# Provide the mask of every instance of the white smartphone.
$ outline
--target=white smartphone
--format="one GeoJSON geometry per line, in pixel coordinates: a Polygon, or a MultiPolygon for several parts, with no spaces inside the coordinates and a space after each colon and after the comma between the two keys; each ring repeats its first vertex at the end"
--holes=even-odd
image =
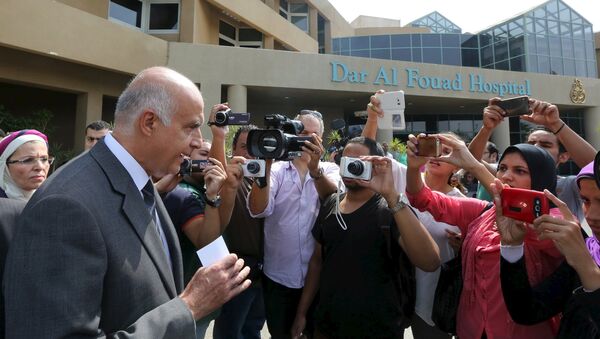
{"type": "Polygon", "coordinates": [[[378,129],[404,130],[406,125],[405,122],[404,112],[405,108],[405,101],[404,92],[400,90],[401,91],[386,92],[381,94],[377,94],[377,98],[379,99],[381,104],[380,106],[384,113],[384,117],[379,119],[378,120],[378,129]]]}

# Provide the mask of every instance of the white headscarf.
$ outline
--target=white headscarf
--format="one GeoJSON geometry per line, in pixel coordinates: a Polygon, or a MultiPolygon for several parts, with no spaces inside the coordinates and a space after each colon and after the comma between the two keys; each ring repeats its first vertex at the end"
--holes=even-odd
{"type": "Polygon", "coordinates": [[[35,191],[35,190],[26,191],[17,186],[11,176],[6,163],[7,160],[19,147],[28,142],[40,142],[46,145],[46,141],[38,135],[26,134],[14,139],[7,147],[0,157],[0,186],[5,192],[8,198],[28,201],[35,191]]]}

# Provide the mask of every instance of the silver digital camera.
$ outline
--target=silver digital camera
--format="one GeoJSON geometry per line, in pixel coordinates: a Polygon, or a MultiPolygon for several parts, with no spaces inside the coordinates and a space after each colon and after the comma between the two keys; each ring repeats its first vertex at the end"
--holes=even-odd
{"type": "Polygon", "coordinates": [[[372,176],[372,163],[370,162],[361,160],[357,158],[349,157],[342,157],[340,164],[340,175],[345,178],[359,179],[364,180],[370,180],[372,176]]]}
{"type": "Polygon", "coordinates": [[[244,177],[264,177],[265,175],[266,164],[265,160],[259,159],[250,159],[245,162],[242,166],[244,177]]]}

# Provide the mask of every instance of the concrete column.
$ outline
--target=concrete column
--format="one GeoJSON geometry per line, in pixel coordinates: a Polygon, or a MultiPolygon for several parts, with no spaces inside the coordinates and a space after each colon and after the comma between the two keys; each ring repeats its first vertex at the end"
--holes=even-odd
{"type": "Polygon", "coordinates": [[[315,40],[319,39],[318,38],[318,13],[317,9],[311,6],[309,6],[309,14],[308,12],[309,20],[309,35],[315,40]]]}
{"type": "Polygon", "coordinates": [[[247,112],[247,87],[242,85],[230,85],[227,90],[227,100],[232,110],[236,112],[247,112]]]}
{"type": "Polygon", "coordinates": [[[221,95],[221,84],[212,82],[213,83],[202,83],[200,86],[201,91],[204,101],[204,123],[201,128],[201,131],[204,138],[212,139],[212,134],[209,127],[206,123],[210,115],[211,109],[214,105],[222,102],[221,95]]]}
{"type": "Polygon", "coordinates": [[[264,35],[263,40],[263,48],[265,49],[269,49],[273,50],[274,48],[274,37],[269,35],[264,35]]]}
{"type": "Polygon", "coordinates": [[[379,143],[381,144],[385,142],[389,144],[393,138],[393,130],[389,129],[384,130],[380,129],[378,129],[376,138],[379,143]]]}
{"type": "Polygon", "coordinates": [[[88,124],[94,121],[101,120],[102,118],[102,93],[98,92],[90,92],[79,94],[77,98],[76,111],[74,141],[74,149],[79,152],[84,150],[85,136],[85,129],[88,124]]]}
{"type": "Polygon", "coordinates": [[[509,123],[509,119],[505,119],[501,124],[497,126],[492,135],[491,141],[495,143],[500,153],[502,153],[510,144],[510,136],[509,123]]]}
{"type": "Polygon", "coordinates": [[[584,117],[584,126],[585,138],[596,150],[600,149],[600,107],[595,107],[586,109],[583,115],[584,117]]]}

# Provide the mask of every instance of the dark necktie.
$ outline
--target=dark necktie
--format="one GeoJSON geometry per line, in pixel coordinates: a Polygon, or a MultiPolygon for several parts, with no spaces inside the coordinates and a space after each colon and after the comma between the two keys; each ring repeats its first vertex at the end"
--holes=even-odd
{"type": "Polygon", "coordinates": [[[153,184],[150,179],[141,191],[145,204],[156,226],[156,230],[161,241],[169,266],[171,266],[171,260],[170,253],[167,241],[156,212],[156,204],[153,184]]]}

